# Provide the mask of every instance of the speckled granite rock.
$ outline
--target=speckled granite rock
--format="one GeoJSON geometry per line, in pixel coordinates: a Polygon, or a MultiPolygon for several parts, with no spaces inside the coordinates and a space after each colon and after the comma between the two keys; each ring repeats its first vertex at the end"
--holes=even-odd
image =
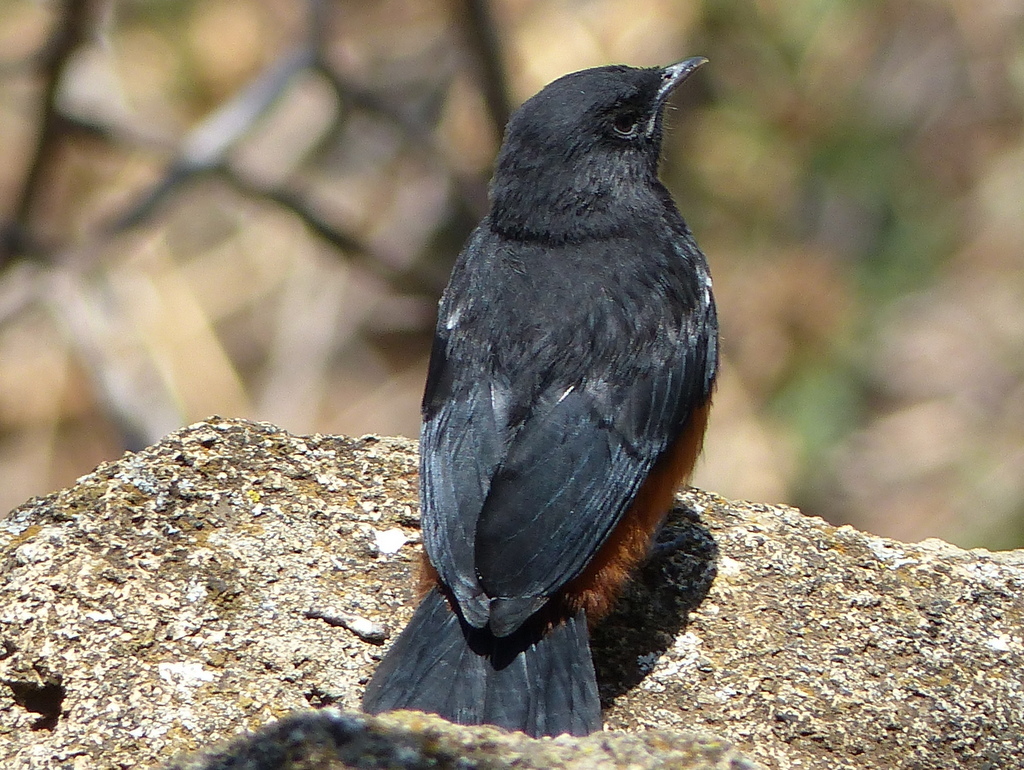
{"type": "MultiPolygon", "coordinates": [[[[101,467],[68,490],[30,502],[0,519],[0,768],[84,769],[157,766],[184,751],[203,749],[311,705],[352,710],[389,634],[411,615],[410,573],[418,555],[415,445],[403,439],[294,437],[268,425],[216,419],[176,432],[152,448],[101,467]]],[[[367,734],[408,758],[439,735],[466,755],[500,745],[501,758],[483,754],[465,767],[502,767],[522,752],[520,767],[584,766],[577,752],[602,747],[611,768],[635,747],[730,752],[728,741],[768,768],[1024,768],[1024,553],[964,552],[934,540],[911,546],[828,525],[791,509],[732,502],[694,490],[683,497],[662,539],[676,539],[676,550],[653,560],[630,586],[617,611],[595,633],[594,647],[609,731],[579,743],[566,739],[538,742],[485,729],[436,728],[437,720],[320,715],[271,727],[252,740],[267,742],[272,736],[367,734]],[[570,753],[541,757],[551,744],[570,753]]],[[[665,755],[666,767],[716,767],[720,757],[706,753],[689,766],[665,755]]],[[[347,767],[342,758],[334,757],[302,767],[347,767]]]]}
{"type": "Polygon", "coordinates": [[[488,727],[458,728],[434,716],[413,712],[400,712],[375,718],[326,710],[304,712],[278,722],[255,735],[245,737],[225,746],[175,760],[164,770],[346,770],[350,768],[401,768],[405,770],[465,770],[472,768],[495,770],[546,770],[553,767],[580,770],[661,770],[759,770],[727,742],[710,736],[654,730],[641,733],[597,734],[580,740],[564,736],[552,739],[533,740],[520,733],[510,733],[488,727]]]}

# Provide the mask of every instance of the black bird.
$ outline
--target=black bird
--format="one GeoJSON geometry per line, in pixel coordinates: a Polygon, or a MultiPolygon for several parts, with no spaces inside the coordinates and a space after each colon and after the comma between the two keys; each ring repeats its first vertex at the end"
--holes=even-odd
{"type": "Polygon", "coordinates": [[[697,57],[663,68],[600,67],[562,76],[522,105],[509,121],[491,185],[491,208],[460,254],[442,299],[422,407],[421,495],[424,560],[421,604],[368,685],[362,706],[370,713],[399,709],[420,709],[462,724],[488,723],[534,735],[587,734],[601,727],[600,701],[589,646],[588,626],[607,613],[632,569],[644,558],[680,484],[688,478],[702,445],[717,367],[717,319],[706,260],[658,175],[664,106],[671,92],[707,60],[697,57]]]}

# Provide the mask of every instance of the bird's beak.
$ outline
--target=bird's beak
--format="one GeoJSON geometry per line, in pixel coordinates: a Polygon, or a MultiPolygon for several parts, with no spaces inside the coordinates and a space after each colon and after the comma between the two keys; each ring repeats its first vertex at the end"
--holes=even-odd
{"type": "Polygon", "coordinates": [[[664,104],[673,90],[691,75],[695,71],[709,60],[704,57],[692,57],[664,68],[661,77],[661,82],[655,100],[655,109],[649,119],[646,130],[646,136],[653,137],[660,129],[664,104]]]}
{"type": "Polygon", "coordinates": [[[690,58],[664,68],[662,75],[662,81],[656,97],[659,107],[665,101],[675,88],[688,78],[691,74],[704,64],[708,62],[707,58],[698,56],[690,58]]]}

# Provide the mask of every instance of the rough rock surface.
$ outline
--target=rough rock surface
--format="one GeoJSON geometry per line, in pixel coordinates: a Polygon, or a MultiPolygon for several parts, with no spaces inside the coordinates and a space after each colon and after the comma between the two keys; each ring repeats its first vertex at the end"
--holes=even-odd
{"type": "Polygon", "coordinates": [[[437,717],[415,712],[400,712],[379,717],[338,713],[331,709],[303,712],[280,721],[253,736],[247,736],[225,746],[172,761],[164,770],[339,770],[350,768],[397,768],[421,770],[484,768],[491,770],[570,768],[577,770],[662,770],[759,770],[757,766],[744,757],[726,741],[710,736],[657,730],[640,733],[600,734],[577,740],[564,736],[554,739],[531,740],[521,734],[509,733],[491,727],[455,728],[437,717]]]}
{"type": "MultiPolygon", "coordinates": [[[[269,425],[216,419],[175,432],[155,446],[102,466],[70,489],[29,502],[0,520],[0,767],[82,769],[156,766],[186,751],[203,749],[301,709],[329,705],[352,711],[389,635],[411,615],[411,571],[418,557],[415,444],[400,439],[291,436],[269,425]]],[[[594,647],[609,731],[589,739],[533,741],[486,728],[462,729],[412,714],[373,719],[328,711],[278,723],[231,749],[240,753],[280,740],[280,755],[307,756],[302,767],[380,766],[341,757],[331,743],[358,744],[397,767],[455,766],[455,756],[474,757],[465,767],[627,767],[633,756],[647,767],[748,767],[728,743],[769,768],[1024,768],[1024,552],[962,551],[935,540],[911,546],[828,525],[792,509],[735,503],[694,490],[684,496],[661,539],[676,541],[641,571],[612,616],[595,631],[594,647]],[[313,753],[296,753],[294,739],[313,753]]],[[[195,758],[179,767],[223,767],[223,751],[195,758]]]]}

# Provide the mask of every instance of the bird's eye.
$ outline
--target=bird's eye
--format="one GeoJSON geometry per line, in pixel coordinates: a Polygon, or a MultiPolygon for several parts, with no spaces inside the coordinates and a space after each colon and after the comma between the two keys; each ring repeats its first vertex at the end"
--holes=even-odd
{"type": "Polygon", "coordinates": [[[638,133],[640,117],[636,113],[630,112],[624,112],[615,116],[612,123],[613,130],[619,136],[625,138],[629,138],[634,136],[638,133]]]}

